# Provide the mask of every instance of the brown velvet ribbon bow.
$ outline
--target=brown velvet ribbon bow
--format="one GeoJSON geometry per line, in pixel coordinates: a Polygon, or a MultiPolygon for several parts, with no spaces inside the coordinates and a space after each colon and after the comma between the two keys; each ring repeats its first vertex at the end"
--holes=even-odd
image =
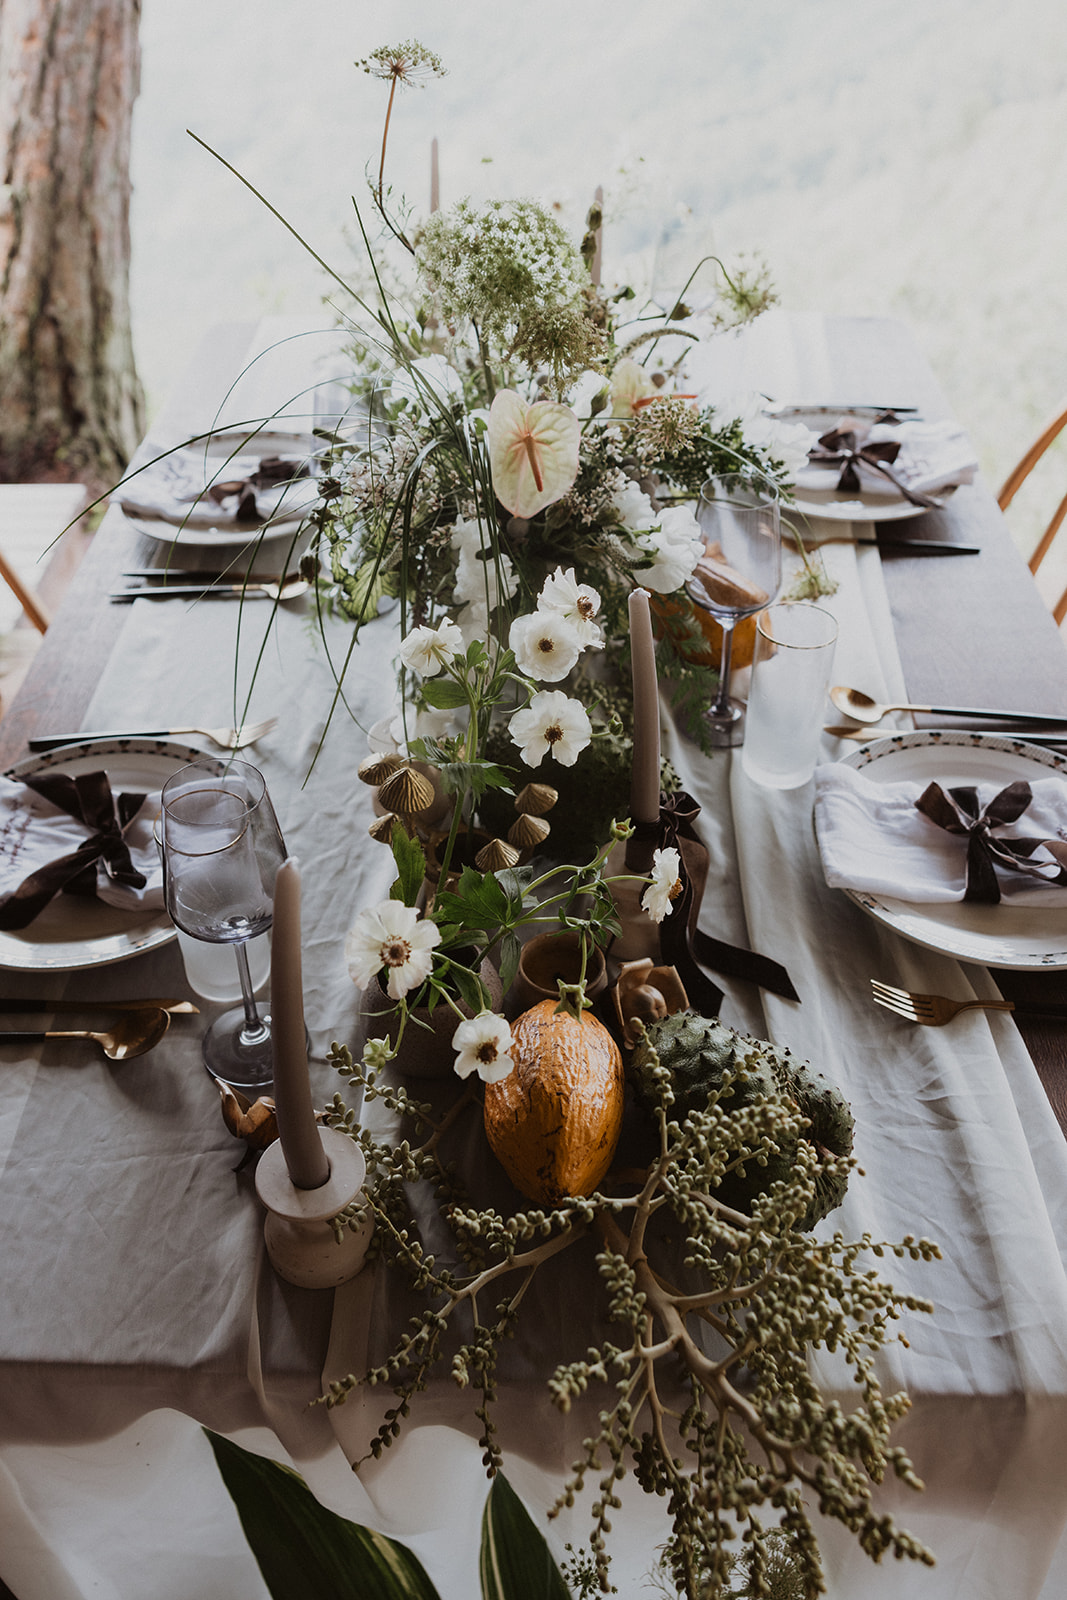
{"type": "Polygon", "coordinates": [[[235,495],[239,498],[234,518],[242,522],[261,522],[265,519],[258,509],[255,490],[276,486],[309,475],[308,464],[275,456],[262,459],[256,472],[245,478],[215,483],[208,490],[209,497],[220,505],[231,496],[235,495]]]}
{"type": "Polygon", "coordinates": [[[1024,838],[1000,839],[994,837],[993,829],[1015,822],[1027,809],[1033,799],[1030,784],[1017,780],[999,792],[982,812],[979,807],[976,788],[967,786],[954,787],[946,793],[933,781],[915,803],[922,813],[947,832],[967,837],[966,882],[963,900],[996,905],[1002,898],[995,867],[1039,878],[1046,883],[1067,883],[1067,845],[1057,839],[1024,838]],[[1053,878],[1028,858],[1043,844],[1060,864],[1060,870],[1053,878]]]}
{"type": "MultiPolygon", "coordinates": [[[[660,926],[660,946],[664,962],[676,967],[693,1007],[704,1016],[718,1016],[724,992],[696,965],[698,960],[719,974],[749,981],[786,998],[799,1002],[799,997],[785,968],[767,957],[728,944],[704,934],[696,925],[708,870],[708,852],[693,826],[701,808],[689,794],[682,790],[661,795],[659,824],[635,824],[634,841],[645,850],[650,865],[652,849],[675,847],[679,852],[681,891],[660,926]]],[[[628,851],[627,866],[632,870],[648,870],[648,866],[632,867],[628,851]]]]}
{"type": "Polygon", "coordinates": [[[123,833],[144,802],[144,794],[121,794],[114,798],[106,773],[96,772],[72,777],[65,774],[44,774],[25,779],[26,785],[93,831],[77,850],[37,869],[0,905],[0,929],[7,931],[27,927],[59,891],[90,896],[96,891],[96,863],[101,860],[112,881],[134,888],[143,888],[148,880],[135,869],[123,833]]]}
{"type": "MultiPolygon", "coordinates": [[[[937,501],[912,489],[891,469],[900,451],[900,442],[894,439],[867,443],[867,433],[848,429],[834,429],[820,437],[816,447],[809,452],[809,460],[816,465],[842,465],[836,489],[854,494],[860,493],[861,481],[857,463],[862,462],[889,478],[909,502],[924,508],[936,508],[937,501]]],[[[893,422],[897,420],[890,412],[877,421],[893,422]]]]}

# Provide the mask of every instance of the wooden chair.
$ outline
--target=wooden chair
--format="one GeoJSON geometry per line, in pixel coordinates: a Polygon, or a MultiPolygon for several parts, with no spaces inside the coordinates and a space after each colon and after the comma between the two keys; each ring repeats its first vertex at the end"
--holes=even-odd
{"type": "MultiPolygon", "coordinates": [[[[1064,406],[1048,423],[1008,476],[996,497],[1002,511],[1008,507],[1019,489],[1035,466],[1067,425],[1067,406],[1064,406]]],[[[1058,505],[1029,561],[1030,572],[1036,573],[1049,550],[1061,525],[1067,516],[1067,493],[1058,505]]],[[[1067,614],[1067,587],[1053,607],[1053,615],[1057,625],[1062,624],[1067,614]]]]}

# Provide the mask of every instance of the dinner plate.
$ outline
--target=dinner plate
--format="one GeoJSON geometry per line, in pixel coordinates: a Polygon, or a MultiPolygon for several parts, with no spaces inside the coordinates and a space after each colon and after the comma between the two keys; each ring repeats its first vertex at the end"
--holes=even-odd
{"type": "MultiPolygon", "coordinates": [[[[68,971],[112,964],[167,943],[176,936],[172,921],[164,910],[126,911],[89,898],[59,893],[26,929],[0,931],[0,968],[34,971],[68,971]]],[[[157,791],[177,769],[193,761],[213,760],[198,749],[160,739],[122,739],[69,744],[44,754],[29,757],[6,771],[7,778],[20,779],[46,772],[62,772],[73,776],[103,769],[115,791],[157,791]]],[[[223,762],[216,762],[216,771],[223,771],[223,762]]]]}
{"type": "MultiPolygon", "coordinates": [[[[835,489],[815,490],[793,485],[794,500],[788,510],[794,510],[804,515],[838,521],[888,522],[908,519],[923,514],[926,508],[916,505],[893,487],[887,478],[886,491],[878,492],[862,487],[856,495],[835,489]]],[[[846,408],[829,416],[826,411],[790,411],[784,420],[803,424],[812,430],[812,443],[832,426],[849,415],[846,408]]],[[[953,485],[935,493],[930,497],[944,503],[953,495],[957,486],[953,485]]],[[[865,415],[861,420],[867,424],[873,419],[865,415]]]]}
{"type": "MultiPolygon", "coordinates": [[[[843,890],[865,912],[913,942],[961,960],[977,962],[993,968],[1067,970],[1067,907],[1036,908],[1033,904],[1015,907],[1004,901],[995,907],[967,902],[916,904],[862,891],[843,890]]],[[[926,730],[877,739],[843,758],[844,764],[862,770],[869,780],[880,783],[913,781],[920,790],[933,780],[945,787],[986,783],[1002,788],[1019,779],[1047,778],[1052,772],[1067,776],[1067,756],[1004,736],[926,730]]]]}
{"type": "Polygon", "coordinates": [[[275,539],[287,538],[291,540],[299,533],[304,523],[303,517],[291,518],[260,525],[180,526],[160,518],[153,518],[124,511],[125,520],[133,530],[167,546],[184,547],[193,546],[218,548],[233,547],[250,550],[275,539]]]}
{"type": "MultiPolygon", "coordinates": [[[[135,531],[168,545],[220,547],[224,545],[251,547],[262,541],[294,536],[304,524],[306,513],[280,517],[269,524],[193,525],[123,509],[127,520],[135,531]]],[[[205,480],[227,475],[227,462],[231,456],[254,452],[258,457],[281,456],[308,459],[312,442],[308,435],[283,432],[237,430],[215,434],[204,446],[205,480]]]]}

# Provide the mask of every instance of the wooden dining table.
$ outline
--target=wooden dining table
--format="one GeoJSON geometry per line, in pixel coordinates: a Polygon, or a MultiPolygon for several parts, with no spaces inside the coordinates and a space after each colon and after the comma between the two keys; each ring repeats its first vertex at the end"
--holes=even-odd
{"type": "MultiPolygon", "coordinates": [[[[78,1492],[67,1480],[50,1503],[50,1451],[69,1462],[158,1423],[163,1414],[194,1419],[296,1460],[327,1497],[339,1490],[324,1463],[336,1448],[324,1410],[309,1410],[339,1345],[333,1292],[296,1290],[275,1281],[258,1244],[260,1218],[240,1156],[213,1109],[213,1089],[199,1069],[195,1019],[181,1019],[142,1067],[22,1065],[0,1085],[0,1248],[0,1268],[9,1296],[0,1306],[0,1528],[16,1530],[8,1566],[0,1536],[0,1575],[22,1600],[64,1600],[93,1592],[88,1576],[105,1572],[114,1531],[67,1550],[56,1523],[78,1492]],[[137,1167],[139,1216],[125,1211],[123,1172],[137,1167]],[[56,1571],[34,1588],[26,1575],[51,1549],[56,1571]],[[142,1214],[153,1192],[142,1169],[157,1163],[159,1215],[142,1214]],[[69,1238],[47,1234],[63,1211],[70,1195],[69,1238]]],[[[227,601],[113,603],[125,573],[174,561],[206,571],[219,562],[217,550],[187,544],[176,553],[136,529],[113,502],[17,697],[0,722],[0,772],[27,757],[29,738],[91,726],[101,707],[113,714],[126,693],[131,717],[144,726],[167,727],[190,704],[177,678],[219,687],[202,720],[230,707],[236,608],[227,601]]],[[[986,485],[979,480],[913,520],[877,525],[874,532],[980,546],[977,556],[921,557],[896,547],[881,552],[881,575],[909,699],[932,704],[1003,704],[1067,718],[1067,653],[986,485]]],[[[332,727],[315,777],[305,780],[325,724],[311,691],[329,683],[304,601],[271,630],[272,606],[262,605],[260,633],[240,643],[266,662],[250,715],[274,714],[269,695],[288,695],[276,743],[265,739],[264,764],[293,853],[308,851],[308,1020],[322,1096],[337,1085],[323,1064],[327,1042],[356,1017],[356,999],[337,1015],[337,885],[345,883],[349,775],[366,746],[351,728],[332,727]]],[[[945,398],[906,328],[891,319],[830,317],[817,319],[823,392],[811,401],[906,400],[931,418],[947,413],[945,398]]],[[[204,429],[252,352],[274,344],[278,327],[235,322],[211,331],[134,464],[204,429]]],[[[115,967],[65,975],[0,971],[0,995],[27,996],[44,983],[50,996],[83,1000],[186,989],[175,946],[115,967]]],[[[1015,1022],[1060,1127],[1067,1134],[1067,1021],[1024,1016],[1015,1022]]],[[[985,1397],[998,1416],[1060,1418],[1067,1392],[1056,1368],[1045,1408],[984,1378],[967,1401],[980,1432],[985,1397]]],[[[1027,968],[979,975],[1009,999],[1067,1000],[1065,973],[1027,968]]],[[[262,1593],[230,1520],[212,1528],[233,1600],[262,1593]]],[[[367,648],[352,715],[365,726],[382,714],[390,652],[367,648]]],[[[1053,1171],[1067,1196],[1067,1152],[1054,1149],[1041,1116],[1036,1183],[1053,1171]]],[[[1067,1507],[1067,1467],[1057,1461],[1045,1536],[1067,1507]]],[[[354,1320],[373,1318],[358,1281],[341,1292],[354,1320]]],[[[958,1400],[952,1387],[929,1396],[928,1415],[948,1419],[958,1400]]],[[[925,1573],[915,1571],[913,1594],[985,1594],[981,1587],[924,1590],[925,1573]]],[[[279,550],[262,548],[254,570],[271,571],[279,550]]],[[[1052,1597],[1031,1574],[1019,1595],[1052,1597]]],[[[1058,1187],[1049,1214],[1067,1224],[1058,1187]]],[[[186,1445],[159,1443],[175,1460],[186,1445]]],[[[154,1594],[186,1593],[161,1581],[154,1594]]]]}

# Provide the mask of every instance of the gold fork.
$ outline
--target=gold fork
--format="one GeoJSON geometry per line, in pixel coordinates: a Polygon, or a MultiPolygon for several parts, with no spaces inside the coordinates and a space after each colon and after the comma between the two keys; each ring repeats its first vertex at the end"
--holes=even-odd
{"type": "Polygon", "coordinates": [[[974,1009],[1012,1012],[1016,1009],[1013,1001],[956,1001],[939,995],[919,994],[886,984],[871,978],[872,996],[875,1003],[910,1021],[931,1026],[942,1026],[954,1019],[961,1012],[974,1009]]]}
{"type": "Polygon", "coordinates": [[[263,721],[231,727],[208,728],[190,725],[176,726],[163,729],[80,732],[36,737],[28,741],[29,750],[37,752],[54,749],[64,745],[124,739],[160,739],[193,734],[206,738],[220,748],[235,751],[245,748],[274,728],[278,718],[270,718],[263,721]]]}

